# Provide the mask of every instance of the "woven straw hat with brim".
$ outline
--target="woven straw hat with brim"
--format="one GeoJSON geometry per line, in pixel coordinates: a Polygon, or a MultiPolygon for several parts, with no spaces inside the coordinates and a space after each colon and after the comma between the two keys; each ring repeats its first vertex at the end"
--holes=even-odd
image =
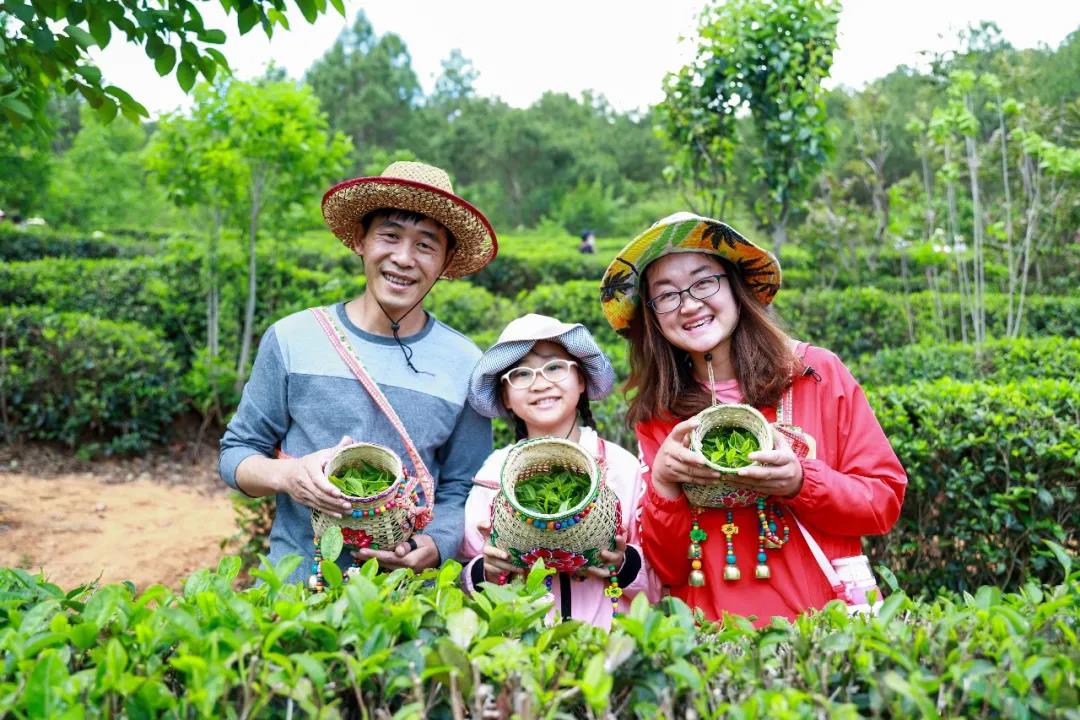
{"type": "Polygon", "coordinates": [[[729,261],[736,267],[757,299],[764,305],[770,304],[780,288],[781,274],[779,262],[772,254],[748,240],[730,226],[720,221],[681,211],[660,220],[625,246],[606,270],[601,285],[601,299],[603,312],[610,325],[620,334],[625,335],[634,316],[641,304],[641,280],[649,264],[668,254],[682,252],[695,252],[711,254],[729,261]]]}
{"type": "Polygon", "coordinates": [[[486,417],[510,417],[510,413],[502,402],[500,393],[501,375],[527,355],[538,341],[549,340],[562,346],[578,363],[586,379],[586,392],[589,400],[601,399],[611,393],[615,380],[615,372],[609,360],[583,325],[576,323],[564,323],[548,316],[530,313],[510,322],[497,340],[481,357],[474,368],[469,385],[469,402],[478,413],[486,417]]]}
{"type": "Polygon", "coordinates": [[[338,184],[325,193],[322,202],[323,216],[330,229],[346,246],[355,251],[360,240],[361,220],[372,211],[383,209],[396,209],[419,213],[444,225],[457,242],[454,257],[441,276],[448,279],[460,278],[480,270],[497,255],[497,238],[488,220],[478,209],[454,193],[449,177],[444,170],[418,162],[399,161],[388,166],[380,176],[355,178],[338,184]]]}

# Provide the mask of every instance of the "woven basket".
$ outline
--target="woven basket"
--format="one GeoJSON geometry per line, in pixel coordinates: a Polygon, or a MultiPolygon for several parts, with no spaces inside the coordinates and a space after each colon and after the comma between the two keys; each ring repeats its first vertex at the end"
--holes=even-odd
{"type": "Polygon", "coordinates": [[[492,523],[491,542],[494,546],[507,551],[515,564],[527,568],[541,558],[547,567],[562,572],[571,572],[583,567],[602,565],[598,552],[611,549],[621,520],[618,498],[605,480],[602,466],[577,444],[563,439],[544,438],[521,441],[511,448],[501,470],[501,488],[492,505],[492,523]],[[515,488],[518,483],[540,473],[550,472],[556,466],[587,475],[590,479],[590,488],[582,502],[564,513],[552,515],[541,514],[522,506],[516,498],[515,488]]]}
{"type": "MultiPolygon", "coordinates": [[[[751,432],[758,441],[759,450],[768,451],[773,449],[773,440],[770,424],[756,408],[743,404],[724,404],[711,406],[697,414],[700,424],[690,433],[690,449],[702,454],[702,442],[710,430],[719,427],[737,427],[751,432]]],[[[684,492],[692,505],[710,508],[727,508],[753,505],[756,501],[758,494],[744,488],[734,486],[721,480],[713,484],[703,485],[687,483],[683,485],[684,492]]],[[[734,474],[740,468],[731,468],[718,465],[706,459],[706,466],[723,473],[734,474]]]]}
{"type": "Polygon", "coordinates": [[[350,467],[358,468],[364,464],[389,472],[396,478],[389,488],[375,495],[365,498],[348,497],[353,509],[351,515],[335,518],[316,510],[312,509],[312,525],[316,543],[329,525],[336,525],[342,528],[345,544],[359,548],[392,549],[412,535],[415,528],[414,516],[417,500],[414,490],[415,483],[410,483],[400,458],[388,448],[376,444],[358,443],[341,448],[325,467],[328,476],[350,467]]]}

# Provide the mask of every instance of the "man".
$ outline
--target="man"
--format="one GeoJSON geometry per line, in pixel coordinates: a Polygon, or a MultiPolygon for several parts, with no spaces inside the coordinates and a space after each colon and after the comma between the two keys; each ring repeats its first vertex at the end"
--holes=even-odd
{"type": "MultiPolygon", "coordinates": [[[[332,232],[362,258],[367,287],[359,297],[330,307],[347,340],[400,418],[435,482],[434,520],[419,534],[395,548],[356,551],[358,562],[375,557],[383,568],[408,567],[418,571],[456,556],[463,534],[463,508],[473,475],[492,449],[491,424],[466,403],[468,379],[480,352],[471,341],[424,312],[423,301],[439,277],[458,278],[481,269],[497,255],[497,239],[485,216],[453,192],[446,172],[421,163],[397,162],[376,177],[359,178],[336,185],[323,196],[322,213],[332,232]]],[[[291,581],[305,580],[313,557],[312,508],[340,517],[351,509],[343,494],[327,481],[323,468],[337,445],[355,440],[380,444],[393,449],[413,473],[404,444],[391,423],[341,359],[311,312],[304,311],[277,321],[262,338],[250,379],[221,443],[220,474],[227,484],[251,496],[277,495],[277,512],[271,532],[270,560],[275,563],[291,552],[307,559],[290,577],[291,581]]]]}

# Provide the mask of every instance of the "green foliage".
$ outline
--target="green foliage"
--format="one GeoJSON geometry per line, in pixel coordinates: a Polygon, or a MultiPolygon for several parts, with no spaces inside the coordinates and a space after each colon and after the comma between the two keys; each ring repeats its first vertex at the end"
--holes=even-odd
{"type": "MultiPolygon", "coordinates": [[[[917,342],[936,342],[961,339],[963,326],[970,324],[968,318],[960,313],[961,301],[957,294],[914,293],[906,297],[871,288],[852,288],[841,291],[779,293],[774,304],[793,336],[830,349],[842,357],[854,360],[863,354],[917,342]]],[[[1080,299],[1070,297],[1038,296],[1027,299],[1021,329],[1025,335],[1075,337],[1080,331],[1077,321],[1080,316],[1080,299]]],[[[1004,336],[1009,298],[995,294],[986,294],[987,327],[991,336],[1004,336]]]]}
{"type": "Polygon", "coordinates": [[[103,235],[89,237],[81,233],[56,232],[42,229],[0,224],[0,259],[7,262],[35,260],[47,257],[95,258],[130,257],[144,253],[146,248],[124,242],[118,242],[103,235]]]}
{"type": "MultiPolygon", "coordinates": [[[[207,26],[196,3],[165,5],[149,0],[74,0],[70,2],[26,2],[22,0],[1,0],[0,5],[0,107],[0,112],[9,123],[44,126],[50,90],[60,87],[68,95],[79,93],[106,123],[120,113],[134,122],[148,115],[147,110],[123,89],[107,83],[90,55],[91,48],[107,48],[115,31],[122,33],[126,41],[142,47],[161,77],[174,74],[180,87],[187,93],[199,74],[211,82],[219,70],[229,73],[227,57],[214,46],[226,42],[225,31],[207,26]]],[[[289,27],[284,13],[290,4],[285,0],[219,0],[226,13],[236,12],[237,27],[242,35],[258,24],[270,38],[276,26],[289,27]]],[[[312,22],[327,9],[326,0],[294,0],[307,22],[312,22]]],[[[345,10],[340,0],[330,2],[341,13],[345,10]]]]}
{"type": "Polygon", "coordinates": [[[367,463],[362,463],[359,467],[351,466],[345,468],[336,475],[329,475],[328,480],[345,494],[353,497],[366,498],[373,496],[387,489],[394,482],[394,477],[389,471],[375,467],[367,463]]]}
{"type": "Polygon", "coordinates": [[[544,515],[553,515],[564,514],[584,501],[590,489],[590,479],[586,474],[562,467],[553,467],[548,471],[535,474],[517,482],[514,488],[514,494],[518,502],[525,508],[544,515]]]}
{"type": "Polygon", "coordinates": [[[678,717],[690,710],[696,717],[1033,716],[1067,715],[1077,705],[1075,628],[1080,619],[1080,584],[1075,575],[1059,586],[1028,585],[1016,594],[985,587],[972,594],[943,596],[922,604],[895,593],[876,618],[851,618],[839,603],[793,622],[777,620],[759,631],[734,618],[723,627],[698,624],[688,607],[672,599],[652,608],[640,596],[609,633],[572,620],[548,627],[543,620],[549,605],[541,571],[509,586],[489,586],[471,597],[457,587],[458,564],[412,576],[406,571],[378,574],[372,561],[357,576],[316,596],[282,581],[299,559],[256,570],[261,586],[238,591],[232,588],[240,563],[225,557],[216,571],[200,570],[177,593],[156,585],[139,594],[128,584],[65,591],[21,570],[0,570],[0,622],[9,659],[0,669],[0,712],[16,717],[49,716],[287,717],[298,713],[314,717],[482,717],[487,707],[524,708],[522,716],[639,718],[678,717]]]}
{"type": "Polygon", "coordinates": [[[1075,518],[1080,511],[1080,384],[1073,380],[1023,380],[1000,385],[980,382],[962,383],[950,379],[879,388],[868,393],[877,416],[910,478],[900,521],[888,536],[871,541],[874,557],[892,569],[906,590],[969,589],[985,583],[1013,589],[1030,577],[1048,581],[1061,577],[1059,568],[1045,547],[1044,539],[1074,548],[1078,540],[1075,518]]]}
{"type": "Polygon", "coordinates": [[[665,130],[678,149],[676,170],[703,192],[724,192],[738,145],[760,191],[752,205],[761,222],[774,230],[774,250],[779,256],[789,215],[805,200],[827,158],[829,143],[822,81],[830,75],[840,6],[831,0],[786,0],[777,3],[758,0],[728,0],[709,5],[701,16],[699,48],[694,62],[669,78],[664,104],[665,130]],[[738,114],[748,109],[752,130],[737,138],[738,114]]]}
{"type": "Polygon", "coordinates": [[[702,453],[713,463],[722,467],[731,468],[739,468],[752,464],[747,455],[758,450],[759,445],[755,436],[751,433],[736,427],[718,427],[709,431],[702,440],[702,453]]]}
{"type": "Polygon", "coordinates": [[[198,265],[189,265],[174,258],[158,258],[128,259],[85,259],[57,258],[0,264],[0,305],[16,306],[39,305],[61,312],[82,312],[99,318],[134,322],[155,330],[171,343],[180,358],[190,357],[191,349],[187,338],[199,336],[206,320],[197,285],[188,279],[198,276],[198,265]]]}
{"type": "Polygon", "coordinates": [[[168,220],[168,206],[162,191],[144,169],[141,153],[146,144],[147,132],[141,125],[122,119],[109,123],[101,121],[84,105],[81,126],[70,148],[58,158],[50,176],[48,198],[41,211],[51,224],[97,230],[115,226],[148,225],[168,220]]]}
{"type": "Polygon", "coordinates": [[[164,440],[180,405],[177,389],[178,366],[168,345],[151,331],[131,322],[115,322],[76,313],[60,313],[41,307],[0,307],[0,413],[7,440],[22,437],[39,440],[56,440],[87,454],[99,449],[109,452],[136,452],[145,450],[150,443],[164,440]]]}
{"type": "Polygon", "coordinates": [[[957,380],[1005,383],[1033,378],[1072,380],[1080,371],[1080,338],[1048,337],[988,341],[978,352],[973,345],[960,343],[947,344],[921,344],[883,349],[872,355],[864,356],[851,366],[853,374],[865,386],[902,385],[921,380],[933,380],[949,377],[957,380]]]}
{"type": "Polygon", "coordinates": [[[425,301],[424,308],[441,321],[458,331],[467,335],[483,349],[492,344],[505,325],[517,315],[513,304],[505,298],[494,295],[481,287],[476,287],[466,281],[441,281],[437,282],[425,301]]]}

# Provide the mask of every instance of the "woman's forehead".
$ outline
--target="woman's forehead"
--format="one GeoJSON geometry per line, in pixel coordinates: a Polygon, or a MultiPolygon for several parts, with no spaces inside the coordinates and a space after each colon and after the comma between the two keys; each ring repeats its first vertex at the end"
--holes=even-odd
{"type": "Polygon", "coordinates": [[[530,351],[522,360],[522,362],[535,361],[544,361],[558,358],[569,359],[573,359],[563,346],[555,342],[547,340],[543,340],[535,343],[533,347],[530,351]]]}
{"type": "Polygon", "coordinates": [[[719,259],[711,254],[695,252],[680,252],[666,255],[658,259],[649,265],[646,271],[646,277],[651,287],[661,283],[671,283],[675,280],[681,281],[685,279],[707,274],[715,273],[723,267],[719,259]]]}

